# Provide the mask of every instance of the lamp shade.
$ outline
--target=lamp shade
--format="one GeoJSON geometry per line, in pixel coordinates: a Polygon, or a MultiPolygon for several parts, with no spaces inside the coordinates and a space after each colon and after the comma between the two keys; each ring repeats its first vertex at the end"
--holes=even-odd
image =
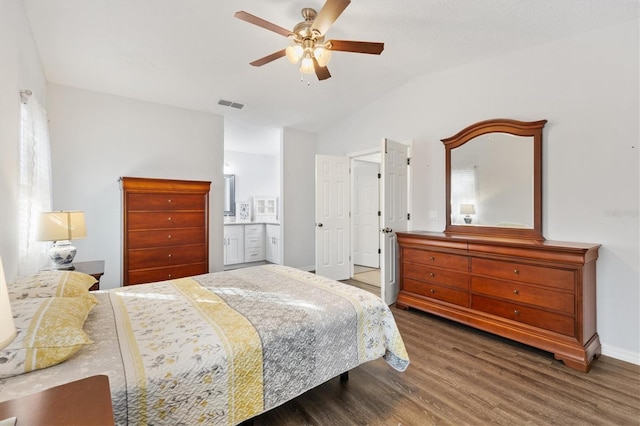
{"type": "Polygon", "coordinates": [[[461,204],[460,207],[460,214],[474,214],[476,213],[474,204],[461,204]]]}
{"type": "Polygon", "coordinates": [[[54,212],[45,212],[40,215],[38,234],[38,240],[43,241],[55,241],[76,239],[86,237],[86,228],[84,214],[82,211],[58,211],[54,212]]]}
{"type": "Polygon", "coordinates": [[[6,347],[15,338],[16,333],[8,292],[7,285],[4,272],[1,257],[0,260],[0,349],[6,347]]]}

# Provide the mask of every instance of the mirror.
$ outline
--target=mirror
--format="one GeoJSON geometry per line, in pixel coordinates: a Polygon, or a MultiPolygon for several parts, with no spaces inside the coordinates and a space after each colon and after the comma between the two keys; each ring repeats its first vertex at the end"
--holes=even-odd
{"type": "Polygon", "coordinates": [[[477,123],[466,128],[454,136],[442,140],[445,146],[446,192],[446,233],[525,238],[543,241],[541,208],[542,196],[541,167],[542,131],[546,121],[526,122],[504,119],[495,119],[477,123]]]}
{"type": "Polygon", "coordinates": [[[225,193],[224,204],[224,216],[235,216],[235,174],[224,174],[224,189],[225,193]]]}

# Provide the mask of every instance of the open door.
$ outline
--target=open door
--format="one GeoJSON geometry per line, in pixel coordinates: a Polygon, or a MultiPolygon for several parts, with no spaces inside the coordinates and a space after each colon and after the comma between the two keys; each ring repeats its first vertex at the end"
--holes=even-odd
{"type": "Polygon", "coordinates": [[[349,171],[350,165],[350,159],[346,157],[316,155],[316,213],[315,217],[316,229],[315,237],[316,243],[315,269],[316,274],[337,280],[349,279],[351,270],[350,255],[350,179],[349,171]]]}
{"type": "Polygon", "coordinates": [[[352,246],[353,264],[361,266],[378,269],[380,256],[379,249],[379,240],[380,218],[378,214],[379,210],[379,177],[380,167],[379,162],[362,161],[355,158],[352,162],[353,187],[352,196],[352,208],[351,221],[353,241],[352,246]]]}
{"type": "Polygon", "coordinates": [[[398,261],[396,232],[406,231],[408,227],[408,154],[409,146],[387,139],[383,139],[381,149],[382,154],[381,171],[381,228],[380,236],[381,258],[381,298],[388,304],[395,303],[398,293],[398,261]]]}

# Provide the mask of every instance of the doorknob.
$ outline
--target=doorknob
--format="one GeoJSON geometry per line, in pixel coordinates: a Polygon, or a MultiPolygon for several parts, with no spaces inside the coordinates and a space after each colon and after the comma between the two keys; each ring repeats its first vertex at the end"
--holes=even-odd
{"type": "Polygon", "coordinates": [[[382,232],[385,233],[389,233],[393,232],[391,228],[387,227],[386,226],[383,230],[382,228],[382,232]]]}
{"type": "Polygon", "coordinates": [[[318,223],[317,226],[319,227],[323,227],[323,224],[322,223],[318,223]]]}

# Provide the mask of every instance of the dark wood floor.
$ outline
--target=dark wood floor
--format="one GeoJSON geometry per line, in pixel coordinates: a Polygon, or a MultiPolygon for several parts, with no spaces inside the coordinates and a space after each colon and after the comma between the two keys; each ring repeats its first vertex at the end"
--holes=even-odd
{"type": "Polygon", "coordinates": [[[413,310],[392,309],[412,363],[405,373],[396,372],[382,360],[369,362],[351,371],[349,381],[343,384],[336,378],[255,419],[254,425],[487,425],[640,425],[640,366],[603,356],[596,360],[590,372],[586,374],[568,368],[548,353],[449,321],[413,310]]]}

